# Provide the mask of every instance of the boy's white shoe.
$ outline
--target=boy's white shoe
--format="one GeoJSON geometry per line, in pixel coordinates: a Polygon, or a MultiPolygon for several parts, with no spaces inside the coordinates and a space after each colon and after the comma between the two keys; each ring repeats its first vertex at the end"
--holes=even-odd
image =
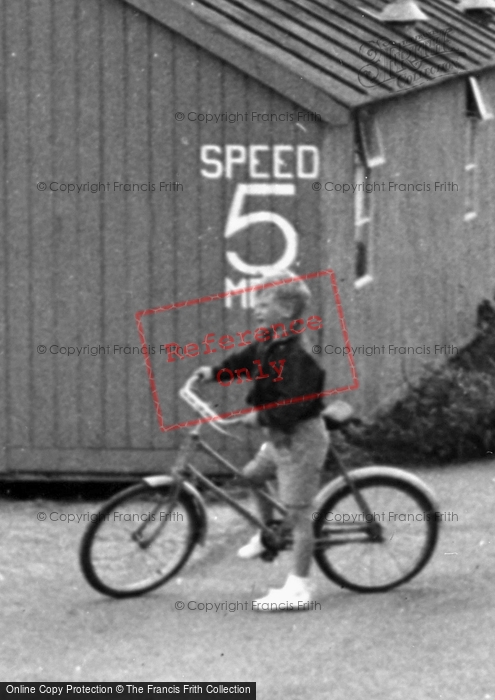
{"type": "Polygon", "coordinates": [[[264,612],[293,611],[309,609],[308,605],[312,600],[312,592],[308,577],[300,577],[290,574],[283,588],[279,589],[270,589],[268,594],[262,598],[252,602],[252,606],[254,610],[264,612]]]}
{"type": "Polygon", "coordinates": [[[249,542],[238,550],[237,554],[239,558],[246,559],[250,559],[255,558],[259,556],[265,551],[265,547],[263,545],[261,541],[261,532],[258,532],[251,538],[249,542]]]}

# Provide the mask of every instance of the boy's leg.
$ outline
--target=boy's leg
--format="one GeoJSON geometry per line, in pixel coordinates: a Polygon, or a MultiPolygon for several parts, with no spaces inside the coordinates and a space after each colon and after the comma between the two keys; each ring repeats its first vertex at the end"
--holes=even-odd
{"type": "MultiPolygon", "coordinates": [[[[243,474],[254,486],[262,486],[269,480],[275,478],[276,470],[275,456],[272,445],[267,441],[260,448],[254,459],[249,462],[243,469],[243,474]]],[[[265,549],[261,543],[260,531],[250,540],[250,542],[238,551],[238,555],[242,558],[253,558],[260,555],[265,549]]],[[[273,507],[255,491],[253,491],[253,496],[262,521],[266,523],[272,519],[273,515],[273,507]]]]}
{"type": "Polygon", "coordinates": [[[287,445],[282,444],[277,447],[277,473],[281,499],[288,509],[288,523],[292,525],[294,542],[293,551],[293,568],[284,587],[259,600],[259,609],[275,610],[277,601],[283,601],[309,602],[311,595],[308,578],[314,547],[312,514],[313,510],[313,501],[319,489],[320,483],[321,471],[328,448],[329,436],[322,419],[313,419],[302,422],[287,445]],[[275,604],[263,607],[263,603],[275,604]]]}
{"type": "Polygon", "coordinates": [[[290,447],[279,450],[279,456],[277,468],[281,499],[288,509],[288,521],[292,525],[294,541],[293,552],[293,574],[298,577],[308,577],[314,549],[313,532],[312,505],[320,486],[321,472],[328,449],[329,435],[321,418],[302,422],[292,439],[290,447]]]}
{"type": "Polygon", "coordinates": [[[311,507],[289,507],[288,522],[292,524],[293,530],[293,563],[293,572],[295,576],[306,578],[309,574],[313,553],[314,542],[313,541],[313,525],[312,514],[313,508],[311,507]]]}

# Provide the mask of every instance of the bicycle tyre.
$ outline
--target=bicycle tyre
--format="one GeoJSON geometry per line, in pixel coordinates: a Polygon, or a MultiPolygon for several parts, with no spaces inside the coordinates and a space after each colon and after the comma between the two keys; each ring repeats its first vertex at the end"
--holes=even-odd
{"type": "MultiPolygon", "coordinates": [[[[319,567],[325,575],[341,587],[360,592],[384,592],[403,584],[419,574],[431,558],[438,540],[439,522],[436,516],[438,506],[426,491],[397,475],[365,475],[361,477],[357,473],[353,479],[366,501],[375,522],[387,521],[382,523],[382,539],[373,541],[370,536],[357,535],[359,527],[346,544],[345,535],[339,540],[339,526],[330,526],[329,522],[342,523],[341,532],[352,530],[352,524],[343,522],[343,515],[359,517],[359,510],[350,487],[345,483],[325,500],[318,512],[314,527],[315,538],[324,541],[316,544],[314,557],[319,567]],[[389,556],[398,571],[389,575],[385,571],[372,581],[372,573],[375,569],[371,560],[371,554],[378,556],[389,556]],[[405,567],[398,566],[398,557],[392,553],[392,541],[395,536],[394,550],[400,537],[405,541],[407,552],[415,555],[405,567]],[[391,495],[404,497],[404,503],[409,502],[410,513],[386,510],[382,504],[377,513],[376,507],[383,501],[377,495],[384,496],[384,500],[391,508],[391,495]],[[412,551],[413,539],[419,541],[412,551]],[[406,519],[401,515],[414,517],[406,519]]],[[[361,533],[365,527],[365,516],[362,516],[361,533]]]]}
{"type": "MultiPolygon", "coordinates": [[[[80,548],[80,565],[87,582],[100,593],[116,598],[135,597],[156,589],[174,576],[185,564],[201,536],[203,524],[199,519],[193,496],[183,489],[178,495],[173,513],[169,514],[164,510],[160,510],[160,518],[151,519],[151,510],[148,516],[148,522],[142,520],[140,503],[159,503],[166,509],[167,498],[170,502],[173,495],[173,483],[153,488],[144,482],[125,489],[107,501],[94,516],[83,537],[80,548]],[[157,554],[165,544],[172,550],[177,550],[167,563],[167,557],[163,557],[163,566],[144,575],[131,563],[132,570],[137,569],[135,580],[132,579],[133,570],[128,577],[125,568],[127,561],[137,556],[144,567],[143,555],[148,553],[156,562],[157,554]],[[158,533],[156,538],[148,548],[143,549],[130,532],[129,522],[134,526],[139,523],[134,529],[158,527],[163,519],[167,522],[168,514],[171,518],[158,533]],[[172,522],[172,514],[178,518],[172,522]],[[132,516],[130,520],[121,517],[132,516]]],[[[150,570],[146,564],[143,573],[150,570]]],[[[156,563],[151,567],[156,569],[156,563]]]]}

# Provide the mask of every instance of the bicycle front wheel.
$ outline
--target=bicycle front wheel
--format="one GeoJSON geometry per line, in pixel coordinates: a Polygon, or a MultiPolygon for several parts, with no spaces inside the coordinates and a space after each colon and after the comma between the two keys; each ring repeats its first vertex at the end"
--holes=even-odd
{"type": "Polygon", "coordinates": [[[356,502],[355,497],[347,484],[330,496],[319,511],[314,530],[316,538],[315,558],[320,568],[329,578],[342,587],[361,592],[380,592],[389,590],[410,580],[422,570],[432,555],[438,538],[439,522],[436,516],[436,506],[428,493],[405,479],[396,476],[376,475],[353,478],[368,508],[368,512],[364,514],[356,502]]]}
{"type": "Polygon", "coordinates": [[[117,598],[137,596],[155,589],[163,584],[178,572],[186,562],[199,538],[201,527],[192,497],[183,490],[177,495],[173,484],[153,488],[146,484],[138,484],[125,490],[108,501],[93,518],[82,540],[80,552],[80,562],[83,573],[89,584],[101,593],[117,598]]]}

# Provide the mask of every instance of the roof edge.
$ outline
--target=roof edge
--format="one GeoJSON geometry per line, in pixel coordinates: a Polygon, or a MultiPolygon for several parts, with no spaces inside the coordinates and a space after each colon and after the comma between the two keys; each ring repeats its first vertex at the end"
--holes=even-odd
{"type": "Polygon", "coordinates": [[[236,30],[236,38],[232,37],[230,32],[217,24],[213,24],[204,9],[191,3],[188,8],[179,0],[121,0],[131,7],[146,14],[161,24],[181,35],[292,101],[309,111],[318,113],[325,122],[334,125],[343,125],[349,123],[351,116],[351,108],[338,103],[323,87],[302,77],[303,71],[298,69],[297,59],[282,63],[273,57],[269,43],[241,29],[236,30]],[[246,38],[242,39],[245,32],[246,38]]]}
{"type": "Polygon", "coordinates": [[[352,112],[355,113],[361,109],[379,105],[387,103],[393,100],[399,100],[407,96],[416,96],[421,92],[427,91],[432,89],[451,84],[462,79],[466,79],[470,77],[477,77],[495,70],[495,58],[492,63],[476,68],[471,68],[437,78],[427,83],[426,82],[416,86],[404,88],[404,90],[395,92],[389,95],[374,99],[370,99],[352,108],[352,112]]]}

